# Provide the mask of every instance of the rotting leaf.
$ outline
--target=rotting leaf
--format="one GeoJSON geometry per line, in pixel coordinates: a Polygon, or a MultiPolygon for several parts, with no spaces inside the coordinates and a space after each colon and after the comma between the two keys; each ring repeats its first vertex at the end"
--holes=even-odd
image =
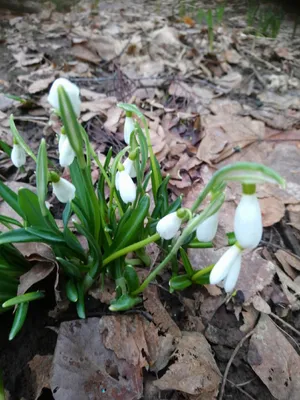
{"type": "Polygon", "coordinates": [[[53,362],[53,370],[50,383],[55,400],[64,400],[69,399],[84,400],[89,399],[94,400],[98,399],[109,400],[113,399],[118,400],[137,400],[142,397],[143,389],[143,383],[141,369],[139,364],[135,366],[126,360],[118,358],[114,351],[107,349],[104,343],[105,335],[101,334],[99,324],[100,318],[91,318],[87,320],[79,320],[67,322],[63,322],[60,327],[53,362]]]}
{"type": "Polygon", "coordinates": [[[44,388],[50,389],[50,373],[52,365],[53,355],[44,355],[42,356],[38,354],[28,363],[33,377],[34,400],[40,399],[39,398],[42,393],[44,388]]]}
{"type": "Polygon", "coordinates": [[[178,341],[176,349],[173,355],[174,362],[162,377],[153,383],[161,390],[178,390],[193,395],[203,395],[207,399],[215,399],[218,392],[218,388],[221,378],[221,374],[213,357],[210,346],[203,334],[196,332],[183,332],[183,336],[178,341]]]}
{"type": "Polygon", "coordinates": [[[254,371],[268,388],[273,396],[279,400],[298,400],[300,389],[300,358],[293,347],[268,316],[262,313],[255,331],[251,338],[248,354],[248,361],[254,371]]]}

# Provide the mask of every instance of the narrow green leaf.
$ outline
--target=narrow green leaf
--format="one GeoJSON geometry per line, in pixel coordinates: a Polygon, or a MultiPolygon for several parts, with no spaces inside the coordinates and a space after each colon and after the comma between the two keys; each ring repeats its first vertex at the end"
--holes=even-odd
{"type": "Polygon", "coordinates": [[[18,195],[0,180],[0,196],[13,210],[17,212],[17,214],[24,218],[24,214],[19,204],[18,199],[18,195]]]}
{"type": "Polygon", "coordinates": [[[11,156],[12,148],[11,146],[10,146],[6,143],[4,141],[0,140],[0,150],[4,151],[9,157],[11,156]]]}
{"type": "Polygon", "coordinates": [[[143,119],[144,117],[143,113],[141,112],[137,106],[133,104],[123,103],[118,103],[117,106],[125,111],[128,111],[133,113],[139,117],[139,118],[143,119]]]}
{"type": "Polygon", "coordinates": [[[72,278],[74,278],[80,280],[82,279],[82,276],[80,271],[76,265],[69,261],[59,257],[57,257],[57,260],[62,268],[65,274],[72,278]]]}
{"type": "Polygon", "coordinates": [[[38,237],[47,243],[65,243],[65,240],[62,234],[56,233],[51,230],[47,229],[31,227],[25,229],[28,230],[26,231],[37,237],[38,237]]]}
{"type": "Polygon", "coordinates": [[[46,297],[45,296],[44,292],[40,292],[39,291],[35,292],[31,292],[18,296],[12,298],[3,303],[2,306],[4,308],[11,307],[21,303],[33,301],[38,300],[44,297],[46,297]]]}
{"type": "Polygon", "coordinates": [[[78,300],[78,293],[76,285],[73,280],[71,280],[71,279],[67,281],[66,288],[66,293],[68,298],[71,302],[75,302],[75,304],[78,300]]]}
{"type": "Polygon", "coordinates": [[[20,227],[22,227],[22,224],[20,222],[13,218],[2,215],[0,215],[0,223],[5,224],[3,225],[7,224],[14,225],[20,227]]]}
{"type": "Polygon", "coordinates": [[[5,232],[0,234],[0,245],[8,243],[12,243],[33,242],[41,242],[44,240],[39,236],[38,236],[23,228],[19,228],[21,229],[16,229],[12,231],[5,232]]]}
{"type": "Polygon", "coordinates": [[[45,139],[42,139],[39,149],[38,153],[36,169],[36,182],[38,198],[41,211],[42,215],[46,217],[48,210],[45,203],[48,189],[48,163],[45,139]]]}
{"type": "Polygon", "coordinates": [[[195,272],[191,264],[188,256],[184,249],[181,246],[180,250],[180,254],[182,259],[182,262],[184,266],[186,272],[189,277],[193,276],[194,272],[195,272]]]}
{"type": "Polygon", "coordinates": [[[192,285],[192,281],[190,280],[188,275],[178,275],[180,276],[176,276],[170,279],[169,283],[170,289],[179,291],[183,290],[192,285]]]}
{"type": "Polygon", "coordinates": [[[126,265],[124,271],[124,277],[126,281],[128,288],[129,293],[130,293],[137,289],[139,286],[140,285],[139,280],[137,273],[132,265],[126,265]]]}
{"type": "Polygon", "coordinates": [[[18,194],[18,199],[20,207],[22,210],[26,221],[29,226],[38,226],[43,227],[46,225],[45,218],[42,214],[38,197],[37,195],[26,188],[20,188],[18,194]]]}
{"type": "Polygon", "coordinates": [[[18,305],[16,310],[12,327],[10,331],[9,337],[9,341],[13,340],[19,332],[23,326],[26,319],[27,314],[29,305],[29,302],[23,302],[18,305]]]}
{"type": "Polygon", "coordinates": [[[121,295],[118,299],[113,301],[109,307],[110,311],[124,311],[128,310],[132,308],[136,305],[140,303],[142,301],[141,298],[137,297],[132,297],[128,295],[124,294],[125,295],[121,295]]]}

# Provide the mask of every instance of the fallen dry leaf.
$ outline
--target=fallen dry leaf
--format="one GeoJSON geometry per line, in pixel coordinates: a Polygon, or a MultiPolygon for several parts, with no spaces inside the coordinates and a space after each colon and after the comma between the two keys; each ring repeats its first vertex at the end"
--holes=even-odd
{"type": "Polygon", "coordinates": [[[211,348],[204,335],[198,332],[183,332],[183,336],[179,339],[173,356],[174,362],[162,377],[153,383],[161,390],[176,390],[193,395],[199,395],[208,396],[204,398],[214,400],[218,392],[218,387],[221,379],[219,370],[211,352],[211,348]]]}
{"type": "Polygon", "coordinates": [[[278,400],[298,400],[300,389],[300,357],[286,338],[278,329],[268,315],[262,314],[254,333],[251,338],[248,353],[248,361],[254,371],[268,388],[273,396],[278,400]]]}
{"type": "Polygon", "coordinates": [[[52,366],[53,356],[51,355],[44,355],[42,356],[38,354],[28,363],[33,378],[34,400],[39,399],[42,393],[44,388],[50,389],[50,374],[52,366]]]}
{"type": "Polygon", "coordinates": [[[101,334],[99,325],[100,319],[96,318],[91,318],[87,320],[80,320],[67,322],[63,322],[60,327],[53,362],[53,369],[50,384],[55,400],[59,400],[74,399],[79,400],[94,399],[137,400],[141,398],[143,391],[143,384],[140,364],[135,366],[123,359],[119,359],[113,351],[106,348],[104,344],[105,334],[101,334]]]}

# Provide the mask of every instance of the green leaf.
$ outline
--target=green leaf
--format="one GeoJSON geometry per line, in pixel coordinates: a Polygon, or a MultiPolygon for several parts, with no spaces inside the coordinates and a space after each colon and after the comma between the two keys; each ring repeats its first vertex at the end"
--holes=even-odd
{"type": "Polygon", "coordinates": [[[133,292],[135,290],[140,286],[139,279],[137,273],[132,265],[126,265],[124,271],[124,277],[126,281],[128,288],[129,293],[133,292]]]}
{"type": "Polygon", "coordinates": [[[5,232],[0,234],[0,245],[8,243],[13,243],[32,242],[42,242],[43,240],[41,237],[36,235],[32,233],[29,230],[22,228],[18,229],[16,229],[12,231],[5,232]]]}
{"type": "Polygon", "coordinates": [[[66,133],[68,137],[70,143],[77,157],[80,168],[83,169],[86,164],[84,156],[83,148],[83,144],[84,144],[81,132],[81,128],[74,111],[70,100],[68,95],[63,87],[59,85],[58,90],[59,108],[63,122],[66,133]]]}
{"type": "Polygon", "coordinates": [[[136,305],[142,302],[141,298],[137,297],[132,297],[126,294],[122,294],[117,300],[112,301],[110,307],[109,305],[109,310],[112,311],[124,311],[128,310],[132,308],[136,305]]]}
{"type": "Polygon", "coordinates": [[[27,314],[29,305],[29,302],[23,302],[18,305],[16,310],[12,327],[10,331],[9,337],[9,341],[13,340],[15,337],[19,332],[23,326],[26,319],[27,314]]]}
{"type": "Polygon", "coordinates": [[[57,260],[62,268],[65,274],[70,277],[79,280],[83,279],[80,271],[76,265],[75,265],[71,262],[59,257],[57,257],[57,260]]]}
{"type": "Polygon", "coordinates": [[[38,197],[37,195],[28,189],[24,188],[20,188],[18,194],[18,199],[20,207],[22,210],[26,221],[29,226],[36,226],[43,227],[46,225],[45,218],[42,214],[38,197]]]}
{"type": "Polygon", "coordinates": [[[136,121],[135,125],[137,132],[138,136],[138,140],[141,152],[141,164],[140,168],[143,173],[145,171],[148,159],[148,148],[146,139],[143,131],[138,123],[136,121]]]}
{"type": "Polygon", "coordinates": [[[62,219],[65,227],[67,226],[72,213],[72,209],[71,202],[68,202],[65,207],[62,215],[62,219]]]}
{"type": "Polygon", "coordinates": [[[12,147],[8,145],[8,144],[1,140],[0,141],[0,150],[4,151],[9,157],[11,157],[12,147]]]}
{"type": "Polygon", "coordinates": [[[215,264],[212,264],[194,273],[194,274],[191,278],[191,279],[194,283],[201,284],[209,284],[209,279],[210,273],[213,268],[215,264]]]}
{"type": "Polygon", "coordinates": [[[38,153],[36,169],[36,182],[38,198],[39,203],[42,215],[46,216],[48,212],[47,208],[45,203],[48,190],[48,163],[45,139],[42,139],[39,149],[38,153]]]}
{"type": "Polygon", "coordinates": [[[176,276],[170,279],[169,283],[170,289],[175,290],[179,290],[177,291],[183,290],[192,285],[192,281],[190,280],[188,275],[186,274],[187,275],[182,275],[176,276]]]}
{"type": "Polygon", "coordinates": [[[161,173],[160,166],[156,157],[153,155],[154,156],[150,158],[150,162],[151,170],[152,174],[151,175],[152,189],[155,201],[156,203],[157,199],[157,195],[158,189],[160,186],[162,182],[162,177],[161,173]]]}
{"type": "Polygon", "coordinates": [[[0,180],[0,195],[5,202],[15,211],[17,212],[17,214],[24,218],[24,214],[19,204],[18,199],[18,195],[0,180]]]}
{"type": "Polygon", "coordinates": [[[22,227],[22,224],[18,221],[16,219],[12,218],[2,215],[0,215],[0,223],[4,224],[4,225],[8,224],[13,225],[20,227],[22,227]]]}
{"type": "Polygon", "coordinates": [[[13,114],[11,114],[9,120],[10,128],[13,135],[13,136],[16,140],[22,147],[29,156],[36,162],[37,160],[35,155],[31,149],[27,144],[23,138],[18,131],[15,125],[14,120],[13,114]]]}
{"type": "Polygon", "coordinates": [[[71,280],[71,279],[67,281],[66,288],[66,294],[68,298],[71,302],[75,302],[75,304],[78,300],[78,293],[76,285],[73,280],[71,280]]]}
{"type": "Polygon", "coordinates": [[[144,119],[144,115],[143,114],[136,105],[132,104],[124,103],[118,103],[117,106],[125,111],[131,112],[139,117],[139,118],[144,119]]]}
{"type": "Polygon", "coordinates": [[[144,225],[144,220],[148,213],[150,204],[150,199],[148,195],[144,195],[140,200],[136,209],[132,211],[130,216],[119,231],[114,240],[112,245],[109,250],[109,255],[116,251],[126,247],[131,244],[135,242],[141,230],[144,225]]]}
{"type": "Polygon", "coordinates": [[[85,252],[79,241],[69,228],[65,227],[63,233],[66,244],[75,252],[80,260],[86,262],[86,257],[85,252]]]}
{"type": "Polygon", "coordinates": [[[60,243],[65,243],[65,240],[62,234],[57,232],[58,233],[54,233],[52,230],[46,229],[32,227],[28,227],[30,228],[26,228],[27,231],[36,237],[39,237],[41,240],[51,244],[60,243]]]}
{"type": "Polygon", "coordinates": [[[180,254],[182,259],[182,262],[184,266],[186,272],[189,277],[193,276],[194,272],[195,272],[191,264],[188,256],[184,249],[181,246],[180,250],[180,254]]]}
{"type": "Polygon", "coordinates": [[[5,308],[14,306],[21,303],[33,301],[38,300],[46,296],[45,295],[43,292],[36,291],[38,292],[31,292],[18,296],[12,298],[8,300],[2,304],[2,308],[5,308]]]}

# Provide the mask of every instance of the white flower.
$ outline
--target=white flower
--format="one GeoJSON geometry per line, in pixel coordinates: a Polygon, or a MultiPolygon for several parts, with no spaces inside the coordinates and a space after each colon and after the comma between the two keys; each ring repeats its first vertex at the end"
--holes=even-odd
{"type": "Polygon", "coordinates": [[[217,212],[209,217],[200,224],[198,226],[196,232],[196,236],[199,242],[209,242],[213,240],[216,234],[218,226],[218,219],[219,213],[217,212]]]}
{"type": "Polygon", "coordinates": [[[222,256],[215,265],[212,270],[210,274],[210,284],[217,284],[226,278],[225,283],[225,290],[233,288],[235,285],[239,275],[241,260],[241,254],[242,250],[236,245],[231,246],[222,256]]]}
{"type": "Polygon", "coordinates": [[[165,216],[157,223],[156,230],[163,239],[167,240],[171,239],[176,235],[180,228],[182,221],[182,219],[177,216],[177,212],[173,212],[165,216]]]}
{"type": "Polygon", "coordinates": [[[69,202],[74,199],[76,190],[73,184],[63,178],[60,178],[58,182],[52,182],[53,188],[53,192],[57,198],[60,202],[65,203],[69,202]]]}
{"type": "Polygon", "coordinates": [[[117,172],[116,177],[116,186],[117,190],[119,190],[121,198],[125,204],[134,202],[136,198],[136,186],[129,174],[124,170],[120,172],[117,172]]]}
{"type": "Polygon", "coordinates": [[[72,164],[73,161],[75,157],[75,153],[70,143],[68,138],[66,134],[61,134],[59,140],[59,162],[62,167],[66,167],[72,164]]]}
{"type": "Polygon", "coordinates": [[[133,130],[134,132],[135,127],[133,118],[131,117],[127,117],[126,115],[125,119],[124,128],[124,140],[126,144],[130,144],[130,137],[133,130]]]}
{"type": "Polygon", "coordinates": [[[51,87],[50,90],[48,97],[48,101],[54,109],[59,110],[59,106],[58,89],[59,86],[63,86],[71,102],[74,111],[77,117],[78,116],[80,115],[80,107],[81,103],[80,96],[80,91],[78,87],[74,84],[68,80],[64,78],[59,78],[54,81],[54,82],[51,87]]]}
{"type": "Polygon", "coordinates": [[[19,168],[25,164],[26,160],[26,155],[25,151],[22,146],[18,144],[14,144],[13,147],[11,154],[11,160],[14,165],[18,168],[19,168]]]}
{"type": "Polygon", "coordinates": [[[240,202],[236,210],[234,220],[234,232],[237,240],[241,247],[249,249],[255,248],[259,243],[262,237],[263,230],[261,212],[259,202],[255,194],[247,195],[249,194],[243,194],[240,202]]]}
{"type": "Polygon", "coordinates": [[[127,158],[124,163],[123,165],[125,169],[125,170],[131,178],[135,178],[137,176],[135,167],[134,162],[134,161],[129,158],[127,158]]]}

